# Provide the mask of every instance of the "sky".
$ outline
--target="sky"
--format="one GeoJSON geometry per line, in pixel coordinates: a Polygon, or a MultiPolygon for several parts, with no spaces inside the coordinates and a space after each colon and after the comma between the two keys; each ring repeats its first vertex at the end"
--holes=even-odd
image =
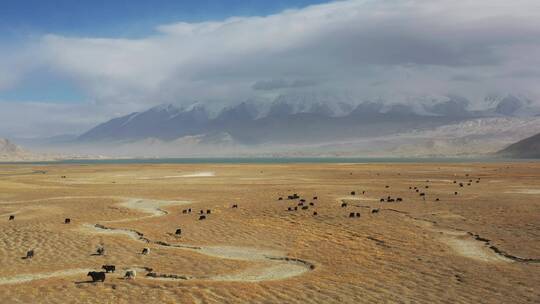
{"type": "Polygon", "coordinates": [[[459,94],[479,103],[486,95],[518,94],[537,101],[540,94],[540,2],[533,0],[485,0],[465,1],[443,0],[359,0],[325,1],[304,0],[162,1],[122,0],[114,1],[45,1],[3,0],[0,4],[0,137],[40,137],[80,133],[107,119],[163,103],[189,104],[196,101],[208,104],[230,104],[252,99],[270,100],[282,94],[309,92],[347,92],[359,100],[381,99],[390,102],[406,102],[410,99],[459,94]]]}

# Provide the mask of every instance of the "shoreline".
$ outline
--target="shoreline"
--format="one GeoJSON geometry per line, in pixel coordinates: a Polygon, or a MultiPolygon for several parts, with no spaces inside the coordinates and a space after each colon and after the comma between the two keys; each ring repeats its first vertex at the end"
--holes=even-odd
{"type": "Polygon", "coordinates": [[[38,165],[61,164],[293,164],[297,163],[306,164],[312,163],[317,164],[325,163],[334,164],[351,164],[374,163],[420,163],[424,164],[435,163],[514,163],[539,162],[540,159],[530,159],[487,157],[182,157],[178,158],[118,158],[74,159],[68,159],[41,161],[0,161],[0,165],[8,165],[23,164],[38,165]]]}

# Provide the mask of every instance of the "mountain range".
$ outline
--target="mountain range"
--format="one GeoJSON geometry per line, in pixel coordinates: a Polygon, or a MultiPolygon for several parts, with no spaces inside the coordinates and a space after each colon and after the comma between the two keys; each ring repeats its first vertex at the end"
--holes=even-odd
{"type": "Polygon", "coordinates": [[[34,151],[42,153],[70,155],[124,157],[248,156],[409,156],[415,157],[470,156],[492,155],[512,143],[540,132],[540,107],[529,99],[519,95],[488,96],[479,103],[454,95],[419,98],[405,102],[391,102],[380,100],[357,102],[352,96],[325,94],[280,95],[270,102],[253,100],[223,107],[212,104],[195,103],[182,106],[169,104],[159,105],[146,110],[110,119],[79,135],[66,135],[37,140],[16,140],[34,151]]]}
{"type": "Polygon", "coordinates": [[[184,107],[180,107],[170,104],[157,106],[145,111],[133,113],[104,122],[81,135],[75,140],[79,143],[136,141],[151,138],[167,141],[173,141],[186,136],[214,136],[220,134],[237,143],[247,145],[270,143],[281,144],[291,144],[325,142],[331,140],[376,137],[407,131],[431,128],[480,117],[531,116],[530,101],[510,95],[499,99],[486,99],[491,107],[480,110],[469,110],[470,102],[462,97],[450,95],[441,101],[425,101],[419,104],[410,104],[398,103],[390,104],[379,101],[372,101],[357,103],[351,100],[332,101],[307,99],[294,96],[280,96],[271,103],[244,102],[223,108],[215,114],[208,110],[203,104],[197,103],[184,107]]]}

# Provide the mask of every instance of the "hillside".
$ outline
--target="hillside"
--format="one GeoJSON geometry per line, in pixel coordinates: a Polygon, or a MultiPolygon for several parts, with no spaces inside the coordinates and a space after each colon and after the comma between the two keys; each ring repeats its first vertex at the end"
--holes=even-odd
{"type": "Polygon", "coordinates": [[[504,149],[498,152],[497,154],[504,157],[521,158],[540,158],[540,133],[539,133],[510,145],[504,149]]]}

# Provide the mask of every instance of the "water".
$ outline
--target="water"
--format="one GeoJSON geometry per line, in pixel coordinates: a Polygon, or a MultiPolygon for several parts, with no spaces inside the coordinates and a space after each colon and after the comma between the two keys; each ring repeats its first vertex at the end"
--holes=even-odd
{"type": "MultiPolygon", "coordinates": [[[[296,157],[292,158],[280,157],[238,157],[234,158],[144,158],[122,159],[70,159],[55,161],[25,162],[15,162],[25,164],[278,164],[301,163],[468,163],[491,162],[530,162],[539,160],[521,159],[489,158],[490,157],[480,158],[398,158],[379,158],[375,157],[371,158],[361,157],[356,158],[344,157],[296,157]]],[[[6,164],[14,164],[12,161],[6,164]]]]}

